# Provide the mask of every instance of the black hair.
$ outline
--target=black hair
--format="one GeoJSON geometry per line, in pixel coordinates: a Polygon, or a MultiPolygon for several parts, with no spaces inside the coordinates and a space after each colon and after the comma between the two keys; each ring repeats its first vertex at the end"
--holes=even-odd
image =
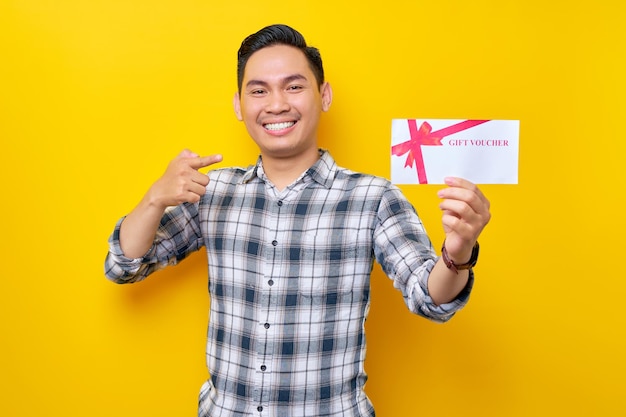
{"type": "Polygon", "coordinates": [[[266,47],[276,45],[286,45],[295,47],[303,52],[320,88],[324,81],[324,73],[321,56],[319,50],[313,46],[308,46],[302,34],[287,25],[277,24],[267,26],[255,33],[250,35],[244,39],[238,51],[237,73],[238,87],[239,94],[241,92],[244,73],[247,62],[251,55],[260,50],[266,47]]]}

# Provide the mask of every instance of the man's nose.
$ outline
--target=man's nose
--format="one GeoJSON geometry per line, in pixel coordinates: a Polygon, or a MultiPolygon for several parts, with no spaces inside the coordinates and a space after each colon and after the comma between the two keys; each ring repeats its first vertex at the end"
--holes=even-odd
{"type": "Polygon", "coordinates": [[[268,96],[268,100],[266,104],[266,111],[269,113],[281,113],[289,110],[290,106],[287,98],[285,94],[280,92],[276,92],[278,93],[273,93],[268,96]]]}

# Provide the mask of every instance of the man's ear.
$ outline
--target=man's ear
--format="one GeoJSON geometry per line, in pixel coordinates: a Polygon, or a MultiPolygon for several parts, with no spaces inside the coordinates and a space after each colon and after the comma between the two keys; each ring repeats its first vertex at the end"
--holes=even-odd
{"type": "Polygon", "coordinates": [[[241,108],[240,97],[239,93],[235,93],[233,99],[233,103],[234,111],[236,116],[239,121],[242,121],[243,119],[241,112],[241,108]]]}
{"type": "Polygon", "coordinates": [[[321,92],[322,106],[322,111],[326,112],[327,111],[328,111],[332,102],[332,95],[333,97],[332,89],[329,83],[327,82],[326,82],[322,84],[320,94],[321,92]]]}

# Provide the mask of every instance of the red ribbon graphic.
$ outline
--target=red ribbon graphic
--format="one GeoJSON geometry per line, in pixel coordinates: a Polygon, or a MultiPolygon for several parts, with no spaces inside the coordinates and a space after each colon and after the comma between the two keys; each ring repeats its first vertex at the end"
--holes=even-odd
{"type": "Polygon", "coordinates": [[[408,119],[409,129],[411,140],[392,146],[391,153],[396,156],[408,155],[404,166],[412,168],[414,163],[417,172],[419,184],[428,184],[421,148],[422,145],[433,146],[442,146],[441,140],[447,136],[462,131],[489,121],[490,120],[467,120],[447,127],[433,132],[431,125],[427,122],[423,122],[418,130],[415,119],[408,119]]]}

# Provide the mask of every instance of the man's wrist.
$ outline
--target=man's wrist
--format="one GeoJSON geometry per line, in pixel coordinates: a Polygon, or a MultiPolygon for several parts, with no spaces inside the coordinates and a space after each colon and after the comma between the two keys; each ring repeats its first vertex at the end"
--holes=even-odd
{"type": "Polygon", "coordinates": [[[442,253],[442,259],[447,268],[453,271],[458,274],[458,270],[467,270],[473,268],[476,264],[478,259],[479,249],[479,245],[477,241],[472,249],[468,262],[461,263],[455,262],[450,256],[447,251],[444,240],[441,251],[442,253]]]}

